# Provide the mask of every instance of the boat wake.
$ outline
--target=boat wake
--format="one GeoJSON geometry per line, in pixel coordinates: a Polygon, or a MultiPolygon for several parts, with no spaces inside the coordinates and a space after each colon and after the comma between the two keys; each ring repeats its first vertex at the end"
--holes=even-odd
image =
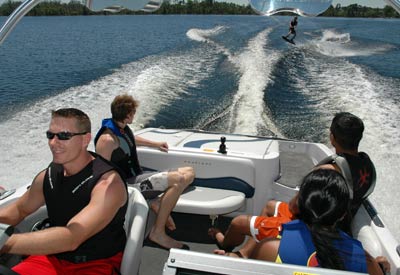
{"type": "Polygon", "coordinates": [[[340,33],[334,30],[323,30],[322,36],[313,40],[312,44],[315,50],[321,54],[328,56],[335,57],[341,57],[364,56],[369,56],[385,52],[393,48],[394,46],[381,44],[377,45],[372,43],[366,43],[366,41],[361,41],[355,40],[351,38],[350,33],[340,33]]]}
{"type": "Polygon", "coordinates": [[[326,41],[344,44],[347,43],[351,42],[350,33],[339,33],[334,30],[324,30],[322,34],[321,42],[322,41],[326,41]]]}
{"type": "Polygon", "coordinates": [[[225,31],[226,27],[222,26],[216,26],[215,28],[209,29],[203,29],[193,28],[187,31],[186,35],[191,39],[200,42],[206,42],[215,43],[209,38],[218,35],[224,31],[225,31]]]}
{"type": "Polygon", "coordinates": [[[271,27],[263,30],[250,39],[244,47],[233,53],[228,60],[233,65],[237,72],[236,80],[237,82],[236,90],[232,93],[232,99],[229,105],[212,114],[204,121],[197,124],[197,128],[225,131],[223,132],[253,135],[268,135],[283,136],[271,119],[270,112],[264,102],[265,90],[271,80],[271,75],[276,63],[281,57],[281,53],[277,50],[268,48],[269,38],[273,30],[271,27]]]}
{"type": "Polygon", "coordinates": [[[235,55],[233,62],[240,71],[240,76],[238,90],[235,95],[230,109],[229,124],[228,128],[230,132],[236,133],[256,135],[265,133],[267,129],[277,135],[281,136],[281,134],[268,115],[268,111],[264,103],[264,99],[265,89],[269,83],[271,74],[274,67],[281,55],[279,51],[265,48],[268,43],[268,38],[273,28],[268,28],[258,34],[248,42],[248,46],[239,54],[235,55]]]}
{"type": "Polygon", "coordinates": [[[219,51],[224,54],[229,58],[231,58],[231,54],[229,50],[223,46],[216,42],[212,40],[212,37],[214,37],[226,31],[227,27],[223,26],[217,26],[211,29],[201,29],[195,28],[188,30],[186,34],[189,39],[200,42],[208,43],[213,46],[219,51]]]}
{"type": "MultiPolygon", "coordinates": [[[[138,111],[136,123],[143,124],[149,123],[162,109],[183,97],[188,96],[188,89],[195,89],[201,85],[201,81],[209,77],[214,71],[218,56],[205,50],[204,48],[198,48],[190,52],[181,53],[165,56],[163,58],[157,57],[153,60],[146,59],[139,62],[146,66],[136,75],[128,73],[131,78],[128,92],[130,93],[141,102],[146,102],[146,104],[142,104],[138,111]]],[[[138,64],[134,63],[124,67],[124,78],[131,68],[132,65],[134,71],[138,64]]]]}
{"type": "MultiPolygon", "coordinates": [[[[9,133],[9,129],[13,129],[13,135],[21,138],[13,139],[2,136],[3,146],[9,149],[2,155],[2,171],[14,171],[17,163],[24,163],[24,174],[16,178],[11,178],[9,173],[0,174],[0,184],[8,189],[31,181],[33,177],[51,161],[51,156],[44,133],[48,126],[50,115],[50,110],[67,107],[79,108],[88,114],[92,122],[92,132],[100,128],[102,118],[110,116],[109,106],[115,96],[122,93],[132,94],[141,104],[136,115],[133,127],[137,129],[153,120],[162,109],[175,101],[187,96],[188,87],[196,87],[213,72],[218,56],[209,52],[203,48],[198,48],[191,51],[171,53],[164,56],[150,56],[123,66],[111,74],[93,81],[85,85],[70,88],[59,94],[39,101],[21,112],[17,113],[10,119],[0,124],[0,133],[9,133]],[[30,151],[25,153],[26,144],[30,144],[30,151]],[[29,154],[29,163],[25,162],[26,154],[29,154]]],[[[94,150],[92,142],[88,148],[94,150]]]]}

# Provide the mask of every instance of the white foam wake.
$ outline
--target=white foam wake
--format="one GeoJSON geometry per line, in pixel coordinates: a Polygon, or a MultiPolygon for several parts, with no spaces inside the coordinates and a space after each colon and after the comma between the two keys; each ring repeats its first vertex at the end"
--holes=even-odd
{"type": "Polygon", "coordinates": [[[381,53],[388,50],[394,46],[386,45],[382,44],[378,46],[374,45],[359,44],[359,43],[351,39],[350,33],[340,33],[334,30],[323,30],[322,35],[319,39],[315,40],[314,43],[317,51],[322,54],[327,56],[338,57],[365,56],[381,53]]]}
{"type": "Polygon", "coordinates": [[[187,31],[186,35],[191,39],[196,41],[203,42],[211,42],[213,41],[209,38],[215,36],[225,31],[226,27],[222,26],[217,26],[211,29],[203,29],[193,28],[187,31]]]}
{"type": "Polygon", "coordinates": [[[339,33],[334,30],[324,30],[322,34],[322,36],[321,41],[325,41],[341,43],[347,43],[351,41],[350,34],[351,33],[339,33]]]}
{"type": "Polygon", "coordinates": [[[265,48],[268,42],[268,36],[273,29],[268,28],[249,41],[248,45],[243,52],[234,56],[232,60],[239,70],[241,74],[238,90],[234,97],[230,112],[229,127],[229,132],[257,135],[259,127],[266,127],[278,135],[281,135],[266,113],[266,107],[264,103],[264,90],[270,81],[270,76],[275,63],[278,61],[280,55],[278,51],[268,50],[265,48]]]}
{"type": "Polygon", "coordinates": [[[200,42],[207,43],[217,49],[217,52],[221,52],[222,53],[228,57],[228,59],[231,59],[231,54],[229,50],[222,45],[214,41],[212,38],[224,32],[227,28],[224,26],[217,26],[211,29],[203,29],[193,28],[187,31],[186,36],[192,40],[200,42]]]}
{"type": "MultiPolygon", "coordinates": [[[[212,72],[217,58],[212,54],[203,49],[199,48],[186,53],[179,53],[166,56],[151,56],[126,65],[109,75],[93,81],[85,85],[71,88],[58,95],[43,100],[18,113],[9,120],[0,124],[0,135],[2,152],[2,160],[0,172],[0,184],[6,188],[17,187],[28,182],[52,160],[45,135],[50,119],[50,110],[65,107],[72,107],[80,109],[88,114],[92,122],[92,130],[93,136],[101,125],[101,120],[106,117],[110,117],[110,103],[116,95],[123,93],[130,93],[140,101],[140,106],[136,115],[133,127],[136,128],[150,121],[165,106],[185,95],[188,87],[195,87],[212,72]],[[22,166],[24,170],[23,174],[19,170],[22,166]],[[12,137],[8,136],[11,131],[12,137]]],[[[93,150],[93,143],[91,143],[89,149],[93,150]]]]}

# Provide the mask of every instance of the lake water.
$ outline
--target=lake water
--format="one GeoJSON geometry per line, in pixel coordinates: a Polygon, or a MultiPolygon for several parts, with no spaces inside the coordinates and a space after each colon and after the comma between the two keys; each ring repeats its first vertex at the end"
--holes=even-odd
{"type": "MultiPolygon", "coordinates": [[[[360,148],[369,154],[376,165],[378,176],[377,186],[371,198],[396,238],[400,240],[400,221],[396,220],[400,206],[400,185],[397,180],[397,173],[400,169],[400,63],[400,20],[392,19],[305,18],[299,18],[298,33],[295,46],[284,42],[280,36],[286,34],[290,17],[232,16],[164,16],[150,15],[144,16],[40,17],[25,17],[0,47],[0,186],[15,187],[31,181],[33,177],[52,160],[45,136],[50,116],[50,110],[62,107],[77,107],[88,113],[92,119],[93,131],[97,130],[103,117],[109,117],[109,105],[115,95],[125,92],[132,94],[141,104],[136,116],[135,128],[143,127],[193,128],[259,135],[273,135],[328,144],[328,128],[334,113],[341,111],[353,112],[364,120],[366,129],[360,148]]],[[[1,24],[6,18],[0,17],[1,24]]]]}

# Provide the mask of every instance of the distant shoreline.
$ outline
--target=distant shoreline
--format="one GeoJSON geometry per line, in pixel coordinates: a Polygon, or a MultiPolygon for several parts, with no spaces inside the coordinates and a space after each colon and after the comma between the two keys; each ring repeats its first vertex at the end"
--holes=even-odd
{"type": "MultiPolygon", "coordinates": [[[[186,3],[172,4],[165,2],[161,5],[160,9],[151,14],[201,14],[236,15],[257,15],[249,5],[240,5],[232,3],[220,2],[214,2],[209,0],[205,0],[200,2],[187,1],[186,3]]],[[[27,16],[66,16],[89,15],[108,15],[112,14],[119,15],[125,15],[150,14],[142,11],[138,11],[122,10],[117,13],[107,11],[93,12],[76,0],[68,3],[54,2],[43,2],[39,4],[28,13],[27,16]]],[[[400,14],[395,11],[390,5],[383,8],[374,8],[366,7],[355,4],[343,7],[339,3],[335,7],[331,5],[326,11],[318,16],[331,17],[344,17],[379,18],[400,18],[400,14]]],[[[0,6],[0,16],[8,16],[23,2],[13,2],[9,1],[0,6]]],[[[291,13],[282,13],[279,15],[294,15],[291,13]]]]}

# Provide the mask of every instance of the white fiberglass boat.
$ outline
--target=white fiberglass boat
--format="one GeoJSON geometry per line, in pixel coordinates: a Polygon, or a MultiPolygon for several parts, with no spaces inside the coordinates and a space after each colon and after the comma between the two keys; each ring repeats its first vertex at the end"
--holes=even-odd
{"type": "MultiPolygon", "coordinates": [[[[173,236],[189,245],[191,251],[176,249],[168,251],[142,245],[148,231],[154,220],[154,214],[150,213],[146,201],[136,189],[129,187],[130,203],[126,221],[128,241],[125,251],[122,268],[122,274],[184,274],[351,274],[333,270],[232,258],[211,253],[216,247],[207,235],[207,229],[216,218],[222,228],[229,222],[229,218],[241,214],[258,215],[267,200],[274,199],[288,201],[297,191],[297,187],[303,176],[315,165],[333,152],[322,144],[272,138],[229,134],[223,136],[219,133],[213,133],[200,131],[147,128],[137,132],[136,135],[152,140],[169,142],[170,148],[168,154],[152,148],[142,147],[138,149],[140,162],[146,170],[163,170],[191,165],[196,169],[196,181],[180,198],[174,210],[174,217],[177,224],[177,229],[173,236]],[[221,147],[221,137],[224,141],[226,152],[221,147]]],[[[391,274],[400,274],[400,246],[370,202],[366,200],[356,215],[353,225],[353,235],[363,243],[364,248],[374,256],[382,255],[388,258],[392,269],[391,274]]],[[[16,231],[23,232],[40,229],[47,215],[45,207],[41,209],[17,226],[16,231]]],[[[22,195],[28,186],[17,188],[16,192],[1,200],[1,204],[6,204],[22,195]]]]}

